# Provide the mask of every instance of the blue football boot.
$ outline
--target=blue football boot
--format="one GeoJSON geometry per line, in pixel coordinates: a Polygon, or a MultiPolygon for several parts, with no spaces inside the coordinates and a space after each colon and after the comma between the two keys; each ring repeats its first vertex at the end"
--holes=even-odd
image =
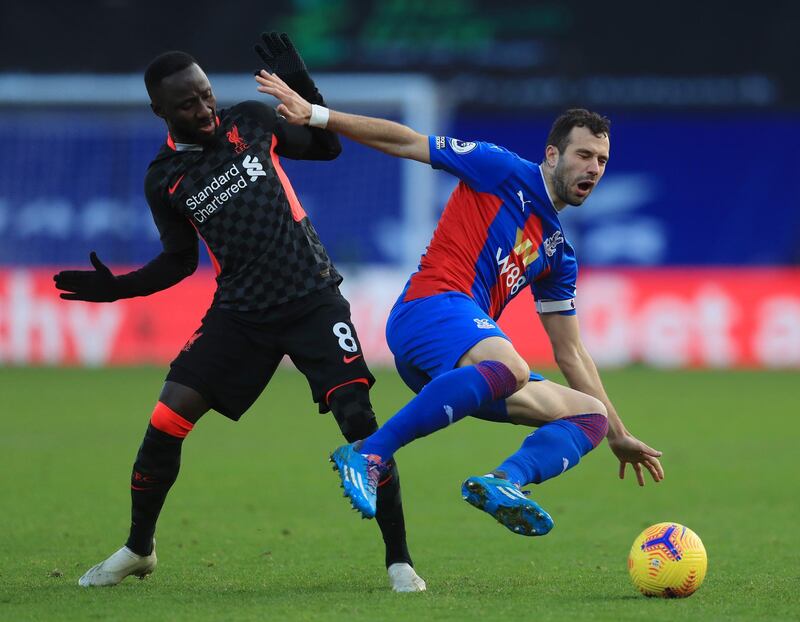
{"type": "Polygon", "coordinates": [[[385,468],[379,456],[360,454],[353,445],[342,445],[331,454],[330,459],[340,476],[345,496],[350,498],[353,508],[359,511],[364,518],[374,518],[376,511],[376,504],[377,486],[385,468]]]}
{"type": "Polygon", "coordinates": [[[488,513],[514,533],[529,536],[539,536],[547,534],[552,528],[554,524],[552,518],[537,504],[526,497],[519,487],[506,479],[490,476],[475,476],[467,479],[462,486],[462,497],[470,504],[488,513]]]}

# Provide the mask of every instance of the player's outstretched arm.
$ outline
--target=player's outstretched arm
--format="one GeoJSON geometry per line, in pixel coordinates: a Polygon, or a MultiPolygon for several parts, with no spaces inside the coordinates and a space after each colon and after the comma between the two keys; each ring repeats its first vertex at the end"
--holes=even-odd
{"type": "Polygon", "coordinates": [[[608,436],[609,447],[620,461],[619,477],[623,480],[627,463],[631,464],[640,486],[644,486],[643,467],[649,471],[654,481],[659,482],[665,477],[659,458],[663,453],[645,444],[628,432],[610,400],[605,390],[594,362],[581,340],[577,316],[548,313],[539,316],[551,342],[556,362],[571,388],[592,396],[602,401],[607,410],[609,427],[608,436]]]}
{"type": "Polygon", "coordinates": [[[120,299],[148,295],[168,288],[194,272],[198,263],[197,244],[193,249],[188,247],[185,251],[174,253],[163,252],[142,268],[130,273],[115,276],[111,271],[98,257],[95,252],[90,252],[90,261],[94,269],[62,271],[53,276],[55,287],[63,292],[59,295],[62,299],[93,302],[112,302],[120,299]]]}
{"type": "MultiPolygon", "coordinates": [[[[326,129],[338,133],[363,144],[393,156],[411,159],[430,164],[430,157],[428,137],[398,123],[382,119],[344,113],[333,110],[324,109],[327,115],[326,129]]],[[[312,105],[288,86],[280,77],[262,70],[255,78],[258,84],[257,91],[275,96],[281,103],[277,108],[278,113],[285,117],[290,124],[322,127],[325,119],[312,118],[312,105]]]]}

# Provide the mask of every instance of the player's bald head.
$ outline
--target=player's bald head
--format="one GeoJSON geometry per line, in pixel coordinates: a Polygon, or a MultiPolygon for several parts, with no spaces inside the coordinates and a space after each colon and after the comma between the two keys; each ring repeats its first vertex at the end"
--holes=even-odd
{"type": "Polygon", "coordinates": [[[152,102],[157,99],[160,85],[164,79],[197,64],[196,60],[190,55],[181,51],[170,51],[157,56],[148,66],[144,75],[145,86],[152,102]]]}

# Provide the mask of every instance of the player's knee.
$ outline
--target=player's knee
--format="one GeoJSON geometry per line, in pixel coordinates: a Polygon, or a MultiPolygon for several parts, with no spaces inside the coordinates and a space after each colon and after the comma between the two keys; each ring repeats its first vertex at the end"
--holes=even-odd
{"type": "Polygon", "coordinates": [[[159,397],[159,402],[178,414],[183,418],[193,424],[197,422],[210,408],[204,397],[199,392],[192,388],[176,382],[167,380],[159,397]]]}
{"type": "Polygon", "coordinates": [[[509,370],[513,374],[516,385],[515,391],[518,391],[525,387],[529,381],[530,375],[530,369],[527,363],[520,357],[516,356],[517,357],[511,357],[507,360],[501,361],[509,370]]]}
{"type": "Polygon", "coordinates": [[[558,406],[549,413],[552,417],[544,417],[545,420],[553,420],[585,415],[597,415],[607,420],[608,414],[607,409],[604,403],[600,400],[590,395],[580,392],[574,391],[557,402],[558,406]]]}
{"type": "Polygon", "coordinates": [[[154,408],[150,421],[150,425],[157,430],[172,437],[179,439],[185,438],[194,427],[194,422],[188,420],[164,403],[159,401],[154,408]]]}
{"type": "Polygon", "coordinates": [[[369,394],[367,386],[361,383],[354,383],[337,388],[329,397],[329,406],[345,439],[351,443],[368,437],[379,428],[369,398],[369,394]]]}
{"type": "Polygon", "coordinates": [[[486,380],[491,391],[491,400],[506,399],[518,391],[528,383],[529,375],[527,366],[522,359],[517,360],[510,357],[504,359],[499,357],[495,359],[485,359],[475,364],[475,368],[486,380]]]}
{"type": "Polygon", "coordinates": [[[590,414],[597,414],[607,418],[608,415],[606,406],[602,401],[595,397],[579,391],[571,391],[562,397],[562,405],[559,409],[560,413],[557,418],[562,418],[579,415],[590,414]]]}
{"type": "Polygon", "coordinates": [[[597,414],[607,418],[608,414],[607,409],[604,403],[600,400],[592,396],[586,396],[588,400],[588,404],[584,412],[593,414],[597,414]]]}

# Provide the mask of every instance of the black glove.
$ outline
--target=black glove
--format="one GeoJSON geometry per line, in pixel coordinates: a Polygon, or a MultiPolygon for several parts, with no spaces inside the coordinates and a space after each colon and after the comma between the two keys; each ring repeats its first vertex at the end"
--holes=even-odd
{"type": "Polygon", "coordinates": [[[293,90],[313,104],[321,104],[323,100],[308,72],[305,63],[286,33],[269,32],[261,35],[263,46],[257,44],[254,48],[256,52],[271,71],[279,76],[293,90]]]}
{"type": "Polygon", "coordinates": [[[56,288],[71,293],[61,293],[60,298],[68,300],[77,300],[93,302],[112,302],[119,299],[119,285],[116,278],[111,272],[99,259],[93,250],[90,254],[90,260],[95,270],[85,271],[61,271],[53,277],[56,288]]]}

